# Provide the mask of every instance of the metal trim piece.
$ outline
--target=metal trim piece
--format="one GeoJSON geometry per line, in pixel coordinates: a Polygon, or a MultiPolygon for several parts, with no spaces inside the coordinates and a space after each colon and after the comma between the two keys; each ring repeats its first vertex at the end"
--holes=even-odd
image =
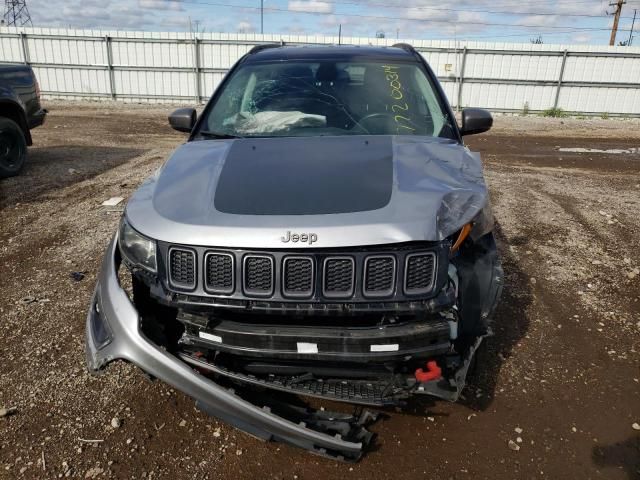
{"type": "Polygon", "coordinates": [[[315,263],[313,257],[307,256],[287,256],[282,259],[281,282],[281,288],[283,297],[296,298],[308,298],[312,297],[315,291],[315,263]],[[307,260],[311,265],[311,285],[310,289],[304,292],[289,292],[286,288],[286,265],[289,260],[307,260]]]}
{"type": "Polygon", "coordinates": [[[186,290],[191,291],[196,289],[198,276],[197,254],[195,250],[189,248],[173,246],[169,248],[166,261],[167,275],[168,281],[171,287],[181,290],[186,290]],[[191,254],[193,259],[194,273],[194,282],[191,284],[187,284],[179,282],[174,282],[172,277],[171,262],[171,255],[173,251],[179,251],[186,252],[191,254]]]}
{"type": "Polygon", "coordinates": [[[437,257],[434,252],[423,252],[419,252],[407,254],[405,258],[405,266],[403,284],[403,290],[406,295],[419,295],[431,292],[434,287],[437,269],[437,257]],[[407,289],[407,281],[408,267],[410,259],[417,256],[431,256],[433,259],[433,263],[432,274],[429,286],[424,288],[418,289],[407,289]]]}
{"type": "Polygon", "coordinates": [[[363,265],[363,277],[362,288],[363,296],[368,297],[384,297],[391,296],[394,292],[396,287],[397,269],[397,258],[393,255],[373,255],[365,258],[363,265]],[[390,289],[383,291],[371,291],[367,290],[366,286],[368,270],[368,264],[370,260],[381,259],[384,258],[391,258],[393,267],[392,278],[392,284],[390,289]]]}
{"type": "Polygon", "coordinates": [[[353,296],[355,292],[356,267],[356,263],[354,258],[350,256],[332,256],[325,258],[323,262],[322,277],[322,295],[327,298],[348,298],[353,296]],[[326,291],[327,267],[327,263],[332,260],[349,260],[352,265],[352,269],[351,290],[338,293],[326,291]]]}
{"type": "Polygon", "coordinates": [[[235,290],[236,279],[235,268],[235,256],[228,252],[210,250],[206,250],[203,261],[203,280],[204,290],[209,293],[231,295],[235,290]],[[217,289],[210,286],[208,282],[208,258],[213,255],[220,256],[226,256],[231,258],[231,268],[232,282],[231,288],[227,289],[217,289]]]}
{"type": "Polygon", "coordinates": [[[275,281],[276,275],[275,268],[275,264],[274,260],[272,256],[266,255],[245,254],[243,258],[242,269],[242,289],[245,295],[249,296],[260,297],[268,297],[272,296],[275,290],[275,281]],[[269,260],[271,264],[271,288],[269,292],[262,291],[258,291],[247,288],[246,282],[247,278],[246,272],[247,264],[247,260],[252,258],[265,258],[269,260]]]}

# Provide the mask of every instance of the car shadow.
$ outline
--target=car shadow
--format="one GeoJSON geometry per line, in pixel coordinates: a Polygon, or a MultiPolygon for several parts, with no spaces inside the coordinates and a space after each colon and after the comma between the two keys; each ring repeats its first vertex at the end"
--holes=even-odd
{"type": "Polygon", "coordinates": [[[606,446],[595,446],[592,450],[592,458],[595,465],[602,468],[617,468],[623,470],[627,475],[629,479],[635,479],[640,478],[640,435],[633,435],[623,442],[619,442],[606,446]]]}
{"type": "Polygon", "coordinates": [[[26,203],[35,201],[51,192],[99,175],[110,169],[117,167],[148,151],[147,149],[124,147],[109,147],[76,145],[68,146],[35,147],[29,150],[27,161],[24,169],[18,176],[0,180],[0,211],[13,206],[18,203],[26,203]]]}

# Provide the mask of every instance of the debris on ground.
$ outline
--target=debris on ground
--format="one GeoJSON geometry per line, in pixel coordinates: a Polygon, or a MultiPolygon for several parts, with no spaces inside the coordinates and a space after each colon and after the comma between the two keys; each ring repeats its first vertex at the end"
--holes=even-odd
{"type": "Polygon", "coordinates": [[[86,271],[80,272],[81,271],[71,272],[70,275],[71,279],[78,282],[84,279],[87,272],[86,271]]]}
{"type": "Polygon", "coordinates": [[[122,197],[112,197],[107,200],[103,201],[101,205],[103,206],[107,206],[111,207],[116,206],[125,199],[122,197]]]}
{"type": "Polygon", "coordinates": [[[18,411],[17,407],[10,407],[6,408],[0,408],[0,418],[10,416],[10,415],[14,415],[18,411]]]}
{"type": "Polygon", "coordinates": [[[84,478],[87,479],[91,479],[95,478],[103,473],[105,471],[101,468],[97,467],[93,467],[86,472],[84,478]]]}

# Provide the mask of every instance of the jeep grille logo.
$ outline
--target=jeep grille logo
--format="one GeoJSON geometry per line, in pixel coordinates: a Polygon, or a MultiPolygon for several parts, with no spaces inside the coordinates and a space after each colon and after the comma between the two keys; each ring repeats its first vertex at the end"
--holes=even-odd
{"type": "Polygon", "coordinates": [[[290,243],[288,242],[297,243],[307,243],[311,245],[318,240],[317,234],[313,233],[292,233],[291,231],[287,231],[285,235],[280,238],[283,243],[290,243]]]}

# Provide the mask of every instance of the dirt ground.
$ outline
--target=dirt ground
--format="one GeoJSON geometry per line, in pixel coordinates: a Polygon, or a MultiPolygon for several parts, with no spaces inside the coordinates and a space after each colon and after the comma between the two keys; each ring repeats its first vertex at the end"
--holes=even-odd
{"type": "Polygon", "coordinates": [[[45,126],[36,130],[28,164],[21,177],[0,181],[0,407],[17,407],[15,414],[0,419],[0,478],[262,478],[303,479],[386,478],[491,479],[536,478],[625,479],[640,478],[640,210],[640,149],[624,153],[566,152],[560,148],[629,149],[640,147],[639,121],[498,117],[491,133],[469,138],[470,147],[483,153],[499,234],[507,283],[490,338],[479,367],[459,404],[416,400],[403,411],[386,410],[386,417],[371,428],[378,434],[374,448],[357,464],[336,463],[285,445],[263,443],[197,411],[192,400],[160,382],[151,383],[135,368],[119,361],[98,377],[89,376],[84,365],[84,320],[100,260],[118,221],[122,205],[109,209],[100,203],[113,196],[127,197],[185,137],[167,127],[166,115],[173,107],[49,103],[50,113],[45,126]],[[70,278],[73,271],[86,273],[80,282],[70,278]]]}

